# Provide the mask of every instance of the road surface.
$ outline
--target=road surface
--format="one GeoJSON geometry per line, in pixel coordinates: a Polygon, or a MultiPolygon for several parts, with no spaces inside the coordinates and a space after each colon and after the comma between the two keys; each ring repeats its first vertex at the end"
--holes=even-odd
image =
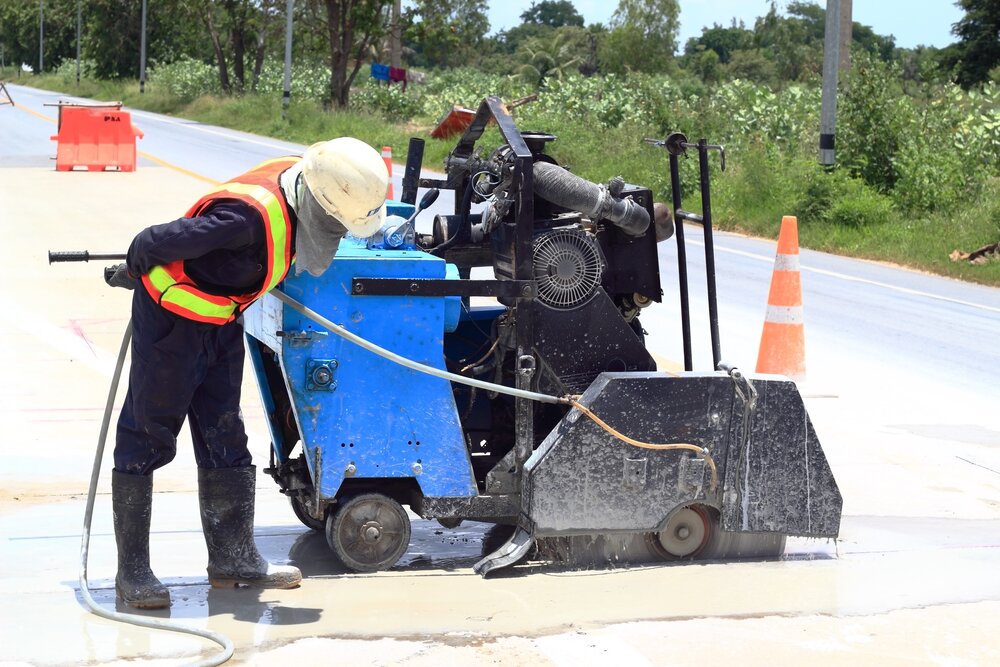
{"type": "MultiPolygon", "coordinates": [[[[888,266],[802,250],[807,376],[800,388],[845,499],[841,538],[836,542],[789,540],[785,558],[775,562],[687,565],[565,572],[531,564],[506,577],[482,581],[470,568],[497,536],[475,523],[451,531],[417,520],[409,551],[395,570],[370,576],[346,575],[330,563],[324,539],[300,526],[269,479],[258,480],[257,536],[266,557],[299,564],[308,580],[296,591],[219,591],[208,588],[189,440],[184,435],[175,462],[157,473],[152,542],[153,566],[174,594],[169,617],[228,634],[237,645],[236,660],[249,664],[561,665],[850,664],[997,664],[1000,660],[1000,386],[1000,291],[888,266]]],[[[211,183],[240,172],[264,158],[302,151],[303,146],[137,111],[132,121],[145,132],[135,173],[56,173],[53,168],[56,95],[10,85],[17,107],[0,106],[0,217],[6,237],[0,249],[6,279],[0,291],[3,348],[7,351],[0,403],[6,438],[0,481],[0,664],[103,664],[140,659],[150,664],[180,664],[213,650],[200,640],[114,624],[89,615],[80,607],[77,579],[83,502],[107,386],[128,313],[128,293],[103,285],[100,264],[46,265],[47,249],[123,251],[138,229],[179,216],[211,183]]],[[[719,233],[716,240],[723,359],[751,370],[755,362],[776,245],[772,242],[719,233]]],[[[660,244],[665,300],[642,314],[649,347],[663,361],[681,359],[673,241],[660,244]]],[[[98,601],[113,607],[114,550],[106,460],[93,529],[89,575],[98,601]]],[[[699,230],[688,228],[696,370],[711,366],[699,230]]],[[[267,460],[268,440],[255,389],[246,383],[243,403],[253,452],[260,465],[267,460]]]]}

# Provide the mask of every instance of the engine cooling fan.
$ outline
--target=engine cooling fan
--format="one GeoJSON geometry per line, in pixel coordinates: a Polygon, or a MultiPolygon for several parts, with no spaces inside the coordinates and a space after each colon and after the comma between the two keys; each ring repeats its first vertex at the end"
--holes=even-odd
{"type": "Polygon", "coordinates": [[[533,242],[533,274],[537,284],[539,300],[548,306],[558,309],[571,309],[587,301],[600,284],[604,264],[600,249],[595,240],[581,230],[559,229],[539,234],[533,242]]]}

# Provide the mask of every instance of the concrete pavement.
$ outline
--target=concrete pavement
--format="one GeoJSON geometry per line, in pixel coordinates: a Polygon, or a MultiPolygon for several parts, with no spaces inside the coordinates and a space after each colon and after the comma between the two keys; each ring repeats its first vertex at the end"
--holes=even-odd
{"type": "MultiPolygon", "coordinates": [[[[860,380],[818,378],[806,401],[846,501],[842,536],[838,544],[790,539],[786,559],[777,562],[664,566],[608,571],[563,572],[531,564],[508,576],[483,581],[470,570],[492,536],[483,526],[465,525],[454,532],[417,520],[410,550],[396,570],[369,576],[346,575],[331,565],[324,539],[299,525],[270,479],[259,479],[257,535],[266,556],[300,565],[308,579],[294,591],[213,591],[207,584],[190,443],[184,435],[176,461],[157,474],[152,537],[153,566],[175,595],[170,617],[228,634],[237,645],[237,664],[565,665],[870,664],[989,665],[1000,660],[1000,428],[995,411],[974,422],[952,423],[919,419],[931,406],[911,401],[901,369],[900,398],[873,394],[860,380]]],[[[85,612],[78,601],[77,576],[83,501],[113,360],[128,316],[129,293],[104,286],[100,264],[46,265],[48,249],[123,251],[137,229],[178,216],[205,188],[204,182],[165,167],[143,166],[134,173],[57,173],[39,162],[40,155],[8,155],[0,164],[0,217],[6,237],[0,248],[5,281],[0,288],[0,343],[6,352],[0,398],[5,444],[0,476],[0,664],[180,664],[214,649],[200,640],[110,623],[85,612]]],[[[107,460],[96,510],[90,571],[98,602],[113,606],[114,555],[107,460]]],[[[244,387],[244,410],[256,461],[266,463],[268,440],[254,386],[244,387]]],[[[968,401],[955,409],[977,413],[968,401]]]]}

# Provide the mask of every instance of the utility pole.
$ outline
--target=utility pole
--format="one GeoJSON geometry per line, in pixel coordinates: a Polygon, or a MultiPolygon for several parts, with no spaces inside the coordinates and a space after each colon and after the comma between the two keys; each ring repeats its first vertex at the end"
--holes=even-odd
{"type": "Polygon", "coordinates": [[[285,119],[290,102],[291,69],[293,16],[294,0],[287,0],[286,13],[285,61],[284,66],[284,77],[282,103],[282,118],[285,119]]]}
{"type": "Polygon", "coordinates": [[[835,137],[840,35],[840,0],[827,0],[825,30],[820,129],[819,148],[819,163],[830,167],[835,164],[835,137]]]}
{"type": "Polygon", "coordinates": [[[141,27],[140,50],[140,71],[139,76],[140,90],[140,94],[144,93],[146,74],[146,41],[147,11],[147,0],[143,0],[141,12],[141,27]]]}
{"type": "Polygon", "coordinates": [[[401,0],[394,0],[391,19],[390,32],[390,66],[397,68],[401,67],[401,0]]]}
{"type": "Polygon", "coordinates": [[[839,67],[841,72],[845,72],[849,70],[851,66],[851,56],[850,49],[852,42],[853,19],[852,16],[852,4],[853,0],[840,0],[840,34],[839,57],[839,67]]]}
{"type": "Polygon", "coordinates": [[[82,0],[77,0],[77,24],[76,47],[76,81],[77,87],[79,87],[81,75],[80,71],[81,67],[81,44],[82,22],[82,11],[81,6],[82,0]]]}
{"type": "Polygon", "coordinates": [[[39,0],[39,66],[37,74],[41,75],[44,69],[44,58],[43,54],[44,48],[44,0],[39,0]]]}

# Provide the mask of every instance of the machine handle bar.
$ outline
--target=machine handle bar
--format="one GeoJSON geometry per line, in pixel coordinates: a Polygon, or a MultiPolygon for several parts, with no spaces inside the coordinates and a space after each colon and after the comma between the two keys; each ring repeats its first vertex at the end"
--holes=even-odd
{"type": "Polygon", "coordinates": [[[87,262],[91,260],[125,260],[127,256],[123,253],[91,253],[88,251],[48,251],[48,260],[50,264],[56,262],[87,262]]]}

